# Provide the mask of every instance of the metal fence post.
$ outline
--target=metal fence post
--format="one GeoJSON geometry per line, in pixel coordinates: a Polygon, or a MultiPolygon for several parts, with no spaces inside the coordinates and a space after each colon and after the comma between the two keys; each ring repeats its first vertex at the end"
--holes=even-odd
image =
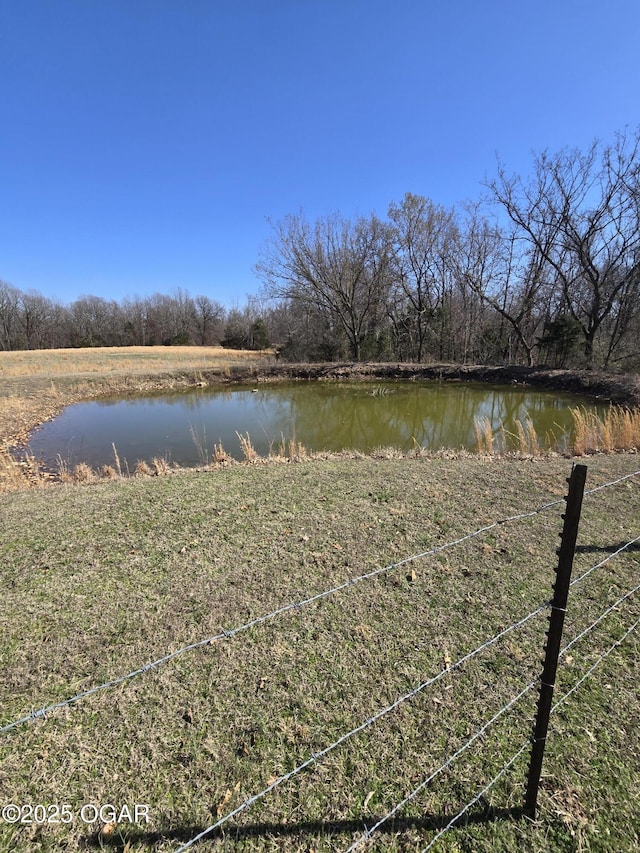
{"type": "Polygon", "coordinates": [[[524,811],[528,816],[535,818],[540,778],[553,694],[567,601],[575,550],[587,470],[587,466],[575,464],[568,480],[569,485],[560,547],[558,551],[558,564],[547,637],[546,651],[541,681],[540,692],[533,736],[524,811]]]}

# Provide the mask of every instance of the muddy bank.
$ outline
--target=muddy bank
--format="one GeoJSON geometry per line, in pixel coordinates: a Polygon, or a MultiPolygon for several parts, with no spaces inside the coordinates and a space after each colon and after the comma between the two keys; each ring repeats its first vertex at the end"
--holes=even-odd
{"type": "Polygon", "coordinates": [[[382,380],[469,382],[481,382],[499,385],[515,385],[587,396],[596,400],[635,407],[640,405],[640,376],[611,374],[585,371],[557,370],[536,367],[433,364],[381,363],[331,363],[303,364],[273,363],[249,368],[240,366],[222,372],[214,369],[198,371],[197,380],[190,371],[156,375],[112,377],[106,382],[87,383],[86,391],[90,397],[112,393],[136,394],[148,391],[237,383],[258,383],[295,380],[309,381],[382,380]]]}
{"type": "MultiPolygon", "coordinates": [[[[336,363],[330,364],[278,364],[266,366],[249,376],[236,377],[234,381],[274,381],[280,379],[325,380],[367,380],[382,379],[472,382],[484,382],[502,385],[519,385],[583,395],[602,401],[623,405],[640,406],[640,378],[636,375],[617,375],[585,371],[553,370],[544,368],[517,366],[505,366],[501,367],[439,364],[426,365],[394,363],[336,363]]],[[[206,379],[215,381],[215,377],[204,374],[206,379]]]]}

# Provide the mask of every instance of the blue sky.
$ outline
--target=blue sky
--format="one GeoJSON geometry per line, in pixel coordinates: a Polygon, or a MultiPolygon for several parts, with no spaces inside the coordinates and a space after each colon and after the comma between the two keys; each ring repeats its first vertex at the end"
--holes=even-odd
{"type": "Polygon", "coordinates": [[[117,299],[183,287],[193,294],[204,293],[226,305],[241,304],[260,287],[252,269],[270,232],[268,221],[302,210],[310,219],[338,210],[345,216],[385,212],[409,190],[445,205],[480,196],[482,179],[494,175],[497,153],[511,172],[529,173],[533,151],[588,146],[594,138],[611,141],[616,131],[640,126],[640,2],[627,0],[319,0],[0,0],[0,280],[68,302],[85,293],[117,299]]]}

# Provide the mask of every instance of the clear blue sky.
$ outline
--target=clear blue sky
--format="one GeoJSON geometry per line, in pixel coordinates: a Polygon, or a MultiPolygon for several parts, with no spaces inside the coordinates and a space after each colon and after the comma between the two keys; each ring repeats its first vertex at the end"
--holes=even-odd
{"type": "Polygon", "coordinates": [[[510,171],[530,172],[532,150],[587,147],[594,138],[611,141],[615,131],[640,125],[640,2],[634,0],[304,0],[0,0],[0,278],[23,290],[34,289],[68,303],[84,292],[115,299],[181,287],[233,305],[259,289],[252,267],[269,232],[268,221],[302,209],[311,219],[338,209],[345,216],[385,212],[409,190],[446,205],[480,195],[482,178],[494,174],[497,153],[510,171]]]}

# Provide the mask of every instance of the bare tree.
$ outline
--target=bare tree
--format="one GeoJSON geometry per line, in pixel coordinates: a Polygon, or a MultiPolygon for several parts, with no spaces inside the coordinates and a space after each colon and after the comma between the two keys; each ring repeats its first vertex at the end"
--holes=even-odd
{"type": "Polygon", "coordinates": [[[19,308],[21,293],[19,290],[6,282],[0,280],[0,350],[11,350],[15,348],[19,345],[19,308]]]}
{"type": "Polygon", "coordinates": [[[206,295],[199,294],[194,299],[194,323],[197,334],[198,343],[203,346],[221,342],[222,330],[225,313],[223,306],[206,295]]]}
{"type": "Polygon", "coordinates": [[[149,342],[148,338],[149,336],[148,327],[149,321],[148,312],[149,308],[147,299],[144,299],[136,295],[137,296],[124,298],[120,305],[123,320],[124,330],[124,341],[125,345],[139,345],[146,346],[149,342]]]}
{"type": "MultiPolygon", "coordinates": [[[[453,286],[451,257],[456,253],[457,231],[453,210],[448,210],[424,197],[407,193],[400,205],[392,203],[389,209],[389,217],[394,227],[396,271],[396,303],[402,307],[401,321],[412,338],[413,346],[412,357],[419,362],[423,360],[428,331],[432,328],[438,336],[441,357],[446,335],[448,312],[445,304],[448,296],[450,302],[453,286]]],[[[399,322],[395,319],[396,329],[399,322]]]]}
{"type": "Polygon", "coordinates": [[[40,349],[50,345],[52,328],[54,321],[54,306],[51,301],[35,290],[30,290],[20,295],[19,307],[20,323],[24,337],[25,346],[29,349],[40,349]]]}
{"type": "Polygon", "coordinates": [[[269,296],[306,303],[332,318],[340,327],[345,336],[351,357],[356,361],[361,359],[367,339],[376,335],[385,312],[392,258],[390,227],[374,216],[350,221],[336,214],[309,224],[302,215],[289,216],[273,226],[273,233],[255,269],[264,282],[269,296]]]}
{"type": "Polygon", "coordinates": [[[545,272],[545,262],[542,253],[521,239],[515,229],[505,233],[495,224],[482,215],[479,205],[468,205],[456,259],[461,286],[469,288],[501,316],[512,332],[506,336],[506,347],[502,357],[508,361],[516,360],[517,351],[520,347],[525,355],[528,365],[533,365],[537,336],[544,318],[544,312],[541,308],[543,291],[549,287],[545,272]],[[515,347],[510,344],[511,333],[515,339],[515,347]]]}
{"type": "Polygon", "coordinates": [[[561,292],[565,310],[580,324],[584,337],[584,353],[586,365],[592,368],[594,360],[594,343],[603,325],[630,289],[638,288],[640,233],[638,210],[638,186],[640,162],[640,132],[630,139],[624,134],[617,135],[615,145],[603,147],[595,141],[586,153],[565,149],[554,155],[545,152],[535,157],[535,174],[526,182],[520,176],[508,177],[500,165],[498,177],[488,185],[494,198],[504,209],[518,230],[530,244],[533,256],[547,268],[547,275],[552,275],[561,292]]]}
{"type": "Polygon", "coordinates": [[[117,302],[92,295],[82,295],[70,305],[68,310],[70,323],[71,335],[71,346],[93,347],[114,344],[112,333],[114,326],[114,316],[118,309],[117,302]]]}
{"type": "Polygon", "coordinates": [[[145,300],[147,308],[146,316],[147,320],[146,325],[147,343],[151,344],[172,345],[180,344],[185,345],[191,343],[195,324],[196,309],[193,300],[186,291],[178,288],[169,295],[158,293],[152,295],[145,300]]]}

